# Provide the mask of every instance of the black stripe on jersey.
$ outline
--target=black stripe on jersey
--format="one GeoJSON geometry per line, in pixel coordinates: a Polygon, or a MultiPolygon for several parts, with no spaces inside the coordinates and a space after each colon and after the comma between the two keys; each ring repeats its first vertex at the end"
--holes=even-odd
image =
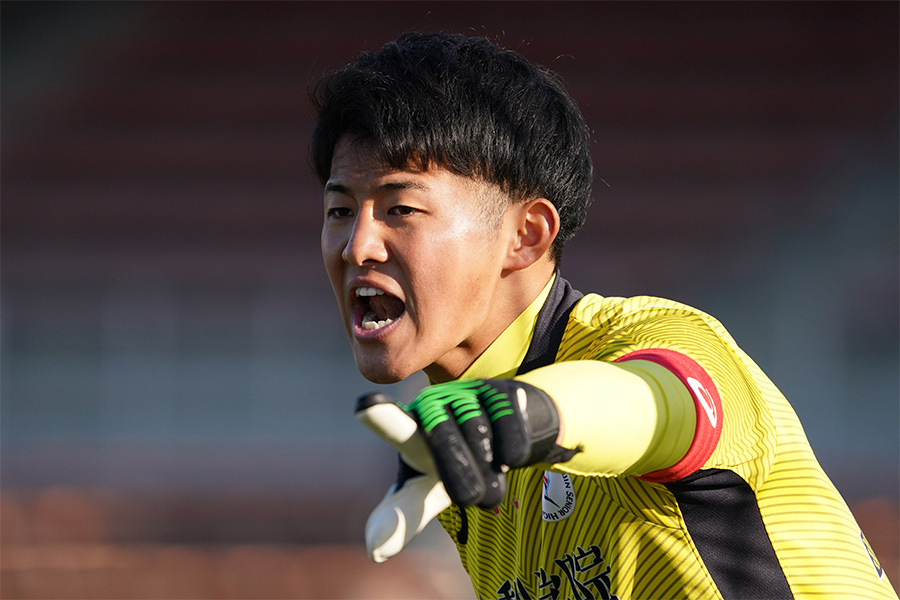
{"type": "Polygon", "coordinates": [[[569,314],[577,302],[583,297],[582,293],[572,288],[568,281],[564,279],[558,274],[538,315],[531,342],[524,359],[516,374],[523,374],[537,368],[549,365],[555,362],[556,356],[566,328],[569,314]]]}
{"type": "Polygon", "coordinates": [[[754,493],[748,484],[734,472],[720,469],[701,470],[674,482],[663,484],[674,494],[689,533],[716,585],[725,600],[742,598],[790,600],[793,596],[765,528],[754,493]]]}

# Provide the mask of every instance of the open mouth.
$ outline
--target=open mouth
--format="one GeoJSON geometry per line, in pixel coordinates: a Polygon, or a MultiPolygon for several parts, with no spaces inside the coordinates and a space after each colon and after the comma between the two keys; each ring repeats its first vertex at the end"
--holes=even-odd
{"type": "Polygon", "coordinates": [[[357,288],[355,294],[357,301],[357,322],[362,329],[371,331],[381,329],[398,319],[405,311],[405,303],[398,298],[387,293],[380,289],[372,287],[357,288]]]}

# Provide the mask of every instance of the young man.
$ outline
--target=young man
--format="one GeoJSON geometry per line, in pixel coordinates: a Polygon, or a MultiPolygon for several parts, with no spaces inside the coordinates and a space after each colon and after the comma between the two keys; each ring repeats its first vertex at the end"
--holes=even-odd
{"type": "Polygon", "coordinates": [[[409,34],[324,79],[313,94],[319,117],[311,146],[314,166],[325,188],[322,252],[360,373],[376,383],[397,382],[422,369],[431,382],[401,414],[367,421],[401,450],[401,475],[370,523],[370,550],[377,561],[393,555],[435,514],[455,542],[479,599],[611,598],[644,600],[682,598],[897,598],[847,507],[817,463],[790,405],[715,319],[697,310],[658,297],[612,298],[577,293],[556,271],[563,247],[584,221],[592,177],[587,128],[574,102],[552,75],[486,40],[446,34],[409,34]]]}

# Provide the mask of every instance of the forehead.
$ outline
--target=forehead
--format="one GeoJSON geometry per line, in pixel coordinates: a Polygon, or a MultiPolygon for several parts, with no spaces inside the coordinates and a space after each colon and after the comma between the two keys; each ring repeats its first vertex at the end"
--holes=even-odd
{"type": "Polygon", "coordinates": [[[452,188],[458,191],[464,190],[468,196],[476,198],[480,201],[491,204],[498,203],[501,192],[498,186],[480,179],[457,174],[443,167],[433,166],[424,171],[417,164],[411,163],[404,169],[398,169],[387,165],[375,148],[370,144],[345,136],[337,144],[333,155],[330,176],[326,186],[326,192],[331,189],[382,187],[386,184],[403,181],[406,185],[402,187],[438,192],[447,191],[452,188]]]}

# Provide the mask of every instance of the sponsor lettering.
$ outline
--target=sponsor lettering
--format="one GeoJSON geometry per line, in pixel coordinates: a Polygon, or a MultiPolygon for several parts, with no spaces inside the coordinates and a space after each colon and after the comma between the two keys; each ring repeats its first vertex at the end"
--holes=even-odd
{"type": "Polygon", "coordinates": [[[562,575],[550,573],[543,567],[533,572],[534,580],[524,581],[518,577],[514,580],[507,580],[496,590],[496,600],[576,600],[619,600],[617,596],[611,593],[610,565],[606,565],[599,546],[592,545],[586,550],[579,546],[572,552],[568,553],[552,562],[561,570],[562,575]],[[567,583],[571,595],[561,596],[564,583],[567,583]],[[529,592],[528,583],[537,583],[530,588],[536,591],[536,596],[529,592]]]}

